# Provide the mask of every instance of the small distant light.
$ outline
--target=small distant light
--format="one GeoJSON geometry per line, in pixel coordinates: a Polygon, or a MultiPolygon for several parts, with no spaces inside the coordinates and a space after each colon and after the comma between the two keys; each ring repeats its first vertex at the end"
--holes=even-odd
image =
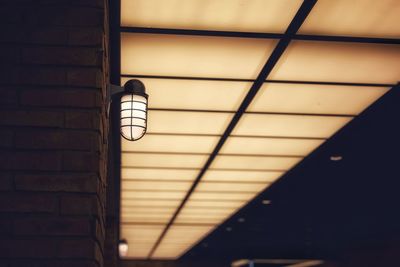
{"type": "Polygon", "coordinates": [[[231,230],[232,232],[232,227],[226,227],[226,231],[230,232],[231,230]]]}
{"type": "Polygon", "coordinates": [[[202,245],[204,248],[208,247],[208,243],[204,242],[203,244],[202,242],[202,245]]]}
{"type": "Polygon", "coordinates": [[[267,205],[268,205],[272,202],[269,200],[262,200],[262,204],[267,205]]]}
{"type": "Polygon", "coordinates": [[[242,223],[245,222],[245,218],[242,217],[238,219],[238,222],[242,223]]]}
{"type": "Polygon", "coordinates": [[[335,156],[331,156],[330,159],[332,161],[339,161],[343,159],[343,157],[339,155],[333,155],[335,156]]]}
{"type": "Polygon", "coordinates": [[[126,240],[121,240],[119,243],[119,255],[120,257],[124,257],[127,256],[128,252],[128,244],[126,240]]]}

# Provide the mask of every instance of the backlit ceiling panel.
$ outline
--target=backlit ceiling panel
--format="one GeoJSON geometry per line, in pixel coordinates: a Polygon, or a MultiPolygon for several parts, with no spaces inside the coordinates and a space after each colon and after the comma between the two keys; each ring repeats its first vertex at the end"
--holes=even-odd
{"type": "Polygon", "coordinates": [[[290,170],[344,126],[393,87],[400,79],[400,39],[400,24],[396,22],[400,16],[400,2],[388,0],[378,1],[367,0],[345,1],[321,0],[317,1],[255,0],[244,1],[234,0],[121,0],[121,84],[132,78],[140,79],[145,84],[149,98],[148,129],[146,135],[136,143],[121,139],[121,214],[120,237],[129,243],[128,259],[177,259],[241,208],[290,170]]]}

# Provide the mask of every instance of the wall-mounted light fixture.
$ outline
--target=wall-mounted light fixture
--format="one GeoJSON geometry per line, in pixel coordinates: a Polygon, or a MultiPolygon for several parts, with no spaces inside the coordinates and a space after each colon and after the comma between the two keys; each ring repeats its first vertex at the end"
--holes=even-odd
{"type": "Polygon", "coordinates": [[[146,131],[147,123],[147,108],[148,96],[145,91],[145,87],[143,83],[136,79],[131,79],[125,83],[124,87],[110,85],[110,95],[113,95],[117,93],[122,93],[120,100],[120,132],[122,137],[130,141],[134,141],[138,140],[143,137],[146,131]]]}
{"type": "Polygon", "coordinates": [[[119,255],[121,257],[123,257],[127,255],[128,253],[128,244],[126,240],[124,239],[122,240],[120,240],[118,245],[119,255]]]}

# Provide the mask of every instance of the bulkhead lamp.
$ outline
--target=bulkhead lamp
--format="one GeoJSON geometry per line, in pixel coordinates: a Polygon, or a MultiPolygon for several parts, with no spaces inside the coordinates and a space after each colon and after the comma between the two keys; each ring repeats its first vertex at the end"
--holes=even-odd
{"type": "Polygon", "coordinates": [[[124,257],[127,256],[128,250],[128,244],[126,240],[124,239],[122,240],[120,240],[118,245],[119,255],[120,257],[124,257]]]}
{"type": "Polygon", "coordinates": [[[126,82],[124,86],[124,93],[121,98],[120,120],[120,129],[122,137],[130,141],[135,141],[140,139],[145,134],[147,125],[147,108],[148,96],[145,92],[145,88],[144,84],[140,80],[133,79],[126,82]]]}

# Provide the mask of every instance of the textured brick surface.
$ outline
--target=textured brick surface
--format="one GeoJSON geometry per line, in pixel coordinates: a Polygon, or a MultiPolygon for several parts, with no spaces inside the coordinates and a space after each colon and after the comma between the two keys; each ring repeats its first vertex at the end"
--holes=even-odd
{"type": "Polygon", "coordinates": [[[107,6],[104,0],[4,0],[0,6],[0,23],[2,30],[0,43],[0,267],[33,266],[87,267],[103,266],[105,230],[107,139],[108,120],[104,113],[104,93],[108,78],[107,38],[107,6]]]}

